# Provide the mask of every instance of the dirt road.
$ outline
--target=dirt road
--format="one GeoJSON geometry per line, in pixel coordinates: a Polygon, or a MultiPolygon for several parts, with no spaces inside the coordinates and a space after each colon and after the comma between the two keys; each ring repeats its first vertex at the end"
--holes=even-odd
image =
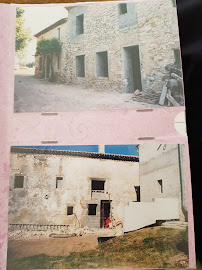
{"type": "Polygon", "coordinates": [[[79,86],[73,86],[64,84],[52,83],[48,82],[47,80],[35,78],[33,74],[28,71],[24,71],[15,75],[15,89],[14,112],[59,112],[77,110],[101,110],[105,109],[128,108],[140,108],[151,107],[151,104],[142,103],[131,100],[132,94],[124,93],[120,93],[107,89],[105,90],[85,89],[79,86]]]}
{"type": "Polygon", "coordinates": [[[21,239],[9,240],[8,243],[8,255],[11,260],[15,259],[35,255],[41,254],[45,254],[51,256],[68,256],[72,252],[79,252],[96,249],[98,245],[97,235],[85,235],[83,236],[79,236],[67,238],[49,238],[43,237],[39,239],[24,239],[26,238],[21,239]]]}

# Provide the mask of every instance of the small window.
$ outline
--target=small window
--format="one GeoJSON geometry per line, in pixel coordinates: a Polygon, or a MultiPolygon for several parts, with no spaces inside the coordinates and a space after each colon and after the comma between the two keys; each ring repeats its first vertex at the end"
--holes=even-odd
{"type": "Polygon", "coordinates": [[[24,176],[15,176],[14,183],[14,188],[23,188],[24,184],[24,176]]]}
{"type": "Polygon", "coordinates": [[[85,77],[85,55],[79,55],[81,56],[76,56],[76,77],[85,77]]]}
{"type": "Polygon", "coordinates": [[[119,4],[119,11],[120,15],[128,13],[127,12],[127,4],[125,3],[121,3],[123,4],[119,4]]]}
{"type": "Polygon", "coordinates": [[[80,35],[84,33],[84,14],[82,14],[76,17],[76,35],[80,35]]]}
{"type": "Polygon", "coordinates": [[[58,28],[57,31],[57,37],[60,41],[60,28],[58,28]]]}
{"type": "Polygon", "coordinates": [[[73,215],[73,206],[68,206],[67,209],[67,215],[73,215]]]}
{"type": "Polygon", "coordinates": [[[39,60],[39,69],[41,72],[42,68],[42,57],[40,57],[39,60]]]}
{"type": "Polygon", "coordinates": [[[89,204],[88,207],[88,215],[96,215],[96,212],[97,204],[89,204]]]}
{"type": "Polygon", "coordinates": [[[108,52],[106,51],[102,51],[104,52],[100,52],[96,53],[96,65],[97,77],[108,77],[108,52]]]}
{"type": "Polygon", "coordinates": [[[171,0],[172,2],[173,7],[176,7],[176,0],[171,0]]]}
{"type": "Polygon", "coordinates": [[[92,191],[104,191],[104,189],[105,181],[96,180],[92,180],[92,191]]]}
{"type": "Polygon", "coordinates": [[[56,177],[56,188],[61,188],[62,187],[62,183],[63,177],[56,177]]]}
{"type": "Polygon", "coordinates": [[[159,180],[157,181],[158,185],[158,193],[163,193],[163,189],[162,180],[159,180]]]}
{"type": "Polygon", "coordinates": [[[134,186],[136,194],[137,202],[140,202],[140,186],[134,186]]]}

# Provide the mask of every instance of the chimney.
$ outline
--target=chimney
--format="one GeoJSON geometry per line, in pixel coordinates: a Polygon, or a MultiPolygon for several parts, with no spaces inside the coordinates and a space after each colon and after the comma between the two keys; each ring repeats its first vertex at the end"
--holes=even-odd
{"type": "Polygon", "coordinates": [[[98,153],[105,153],[105,145],[98,145],[98,153]]]}

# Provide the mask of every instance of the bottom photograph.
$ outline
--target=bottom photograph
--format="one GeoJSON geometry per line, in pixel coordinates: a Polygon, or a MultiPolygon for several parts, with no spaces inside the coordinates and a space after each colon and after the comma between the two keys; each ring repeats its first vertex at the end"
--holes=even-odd
{"type": "Polygon", "coordinates": [[[178,144],[142,144],[138,145],[92,145],[50,146],[11,146],[10,161],[8,235],[8,245],[7,270],[37,269],[122,268],[189,268],[188,247],[188,228],[186,194],[185,157],[185,146],[178,144]]]}

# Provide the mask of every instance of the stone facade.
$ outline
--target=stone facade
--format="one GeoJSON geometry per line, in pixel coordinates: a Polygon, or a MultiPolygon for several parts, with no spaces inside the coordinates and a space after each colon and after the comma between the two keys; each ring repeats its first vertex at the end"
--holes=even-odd
{"type": "MultiPolygon", "coordinates": [[[[129,2],[124,4],[110,3],[96,3],[67,7],[68,13],[68,20],[60,26],[62,50],[60,58],[60,67],[56,72],[56,76],[57,80],[68,84],[79,85],[85,88],[93,87],[99,89],[106,89],[132,93],[137,89],[145,91],[152,91],[161,92],[166,74],[165,66],[175,62],[176,49],[179,54],[179,39],[176,8],[171,0],[158,0],[160,1],[134,2],[129,2]]],[[[57,37],[58,26],[48,31],[42,35],[37,34],[38,41],[42,38],[47,39],[51,37],[57,37]]],[[[39,57],[36,57],[36,76],[41,75],[38,71],[39,61],[39,57]]]]}
{"type": "Polygon", "coordinates": [[[98,228],[103,227],[102,219],[103,215],[109,215],[108,209],[104,209],[105,212],[101,214],[103,207],[110,207],[110,218],[123,221],[123,207],[131,201],[136,201],[137,199],[134,187],[139,185],[139,159],[135,157],[96,153],[75,152],[34,149],[12,148],[11,159],[9,206],[9,224],[27,224],[50,225],[66,225],[81,228],[86,226],[90,228],[98,228]]]}
{"type": "Polygon", "coordinates": [[[169,198],[174,198],[178,199],[179,206],[180,212],[180,220],[183,221],[187,219],[186,191],[185,168],[185,152],[184,145],[172,145],[174,144],[159,145],[153,144],[155,145],[139,145],[139,152],[140,158],[139,162],[140,168],[140,194],[141,202],[151,202],[156,199],[169,198]]]}

